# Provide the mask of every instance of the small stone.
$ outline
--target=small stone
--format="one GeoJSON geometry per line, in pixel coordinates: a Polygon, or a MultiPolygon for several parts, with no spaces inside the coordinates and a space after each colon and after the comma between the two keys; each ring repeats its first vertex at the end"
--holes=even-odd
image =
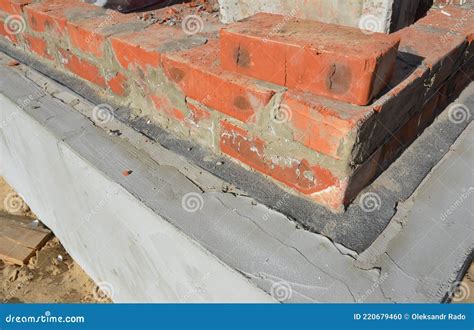
{"type": "Polygon", "coordinates": [[[119,136],[123,134],[119,131],[121,130],[109,130],[109,135],[115,136],[119,136]]]}

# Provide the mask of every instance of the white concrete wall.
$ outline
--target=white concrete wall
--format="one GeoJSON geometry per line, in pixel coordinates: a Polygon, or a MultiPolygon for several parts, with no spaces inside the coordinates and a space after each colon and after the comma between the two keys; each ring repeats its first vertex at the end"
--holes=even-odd
{"type": "Polygon", "coordinates": [[[355,27],[370,27],[370,30],[378,32],[389,32],[392,24],[392,18],[396,18],[405,21],[395,24],[395,26],[403,25],[413,19],[415,12],[404,12],[403,15],[393,15],[393,8],[403,8],[404,11],[409,7],[417,7],[419,0],[270,0],[219,0],[221,15],[221,20],[225,23],[231,23],[253,15],[259,12],[265,12],[316,20],[323,22],[343,25],[355,27]]]}
{"type": "MultiPolygon", "coordinates": [[[[0,173],[24,198],[34,211],[62,242],[70,254],[115,302],[273,302],[272,297],[259,289],[238,272],[226,265],[162,217],[145,206],[118,183],[111,179],[74,151],[71,144],[79,148],[103,149],[102,157],[110,159],[121,153],[101,143],[99,129],[93,127],[87,119],[49,98],[38,101],[40,91],[15,84],[13,76],[0,75],[0,173]],[[35,119],[18,106],[18,100],[31,99],[29,106],[34,102],[41,120],[35,119]],[[4,95],[5,88],[16,89],[18,96],[12,99],[4,95]],[[54,130],[43,125],[47,120],[54,130]]],[[[116,158],[118,166],[121,159],[116,158]]]]}

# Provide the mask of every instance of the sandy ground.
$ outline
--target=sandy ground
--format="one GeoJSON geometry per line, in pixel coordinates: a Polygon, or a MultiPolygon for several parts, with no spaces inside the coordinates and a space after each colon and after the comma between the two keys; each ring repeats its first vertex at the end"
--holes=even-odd
{"type": "Polygon", "coordinates": [[[474,263],[472,263],[463,280],[457,288],[453,290],[452,295],[452,303],[474,303],[474,263]]]}
{"type": "MultiPolygon", "coordinates": [[[[21,267],[0,262],[0,302],[21,303],[54,303],[58,302],[71,303],[87,303],[106,302],[110,301],[96,286],[86,273],[72,259],[65,250],[57,238],[53,238],[31,258],[28,264],[21,267]]],[[[7,184],[0,176],[0,213],[26,216],[34,220],[36,217],[22,200],[7,184]]]]}

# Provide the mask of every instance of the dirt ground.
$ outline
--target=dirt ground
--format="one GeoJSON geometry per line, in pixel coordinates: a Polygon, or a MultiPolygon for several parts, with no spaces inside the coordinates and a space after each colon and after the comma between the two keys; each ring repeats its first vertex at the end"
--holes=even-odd
{"type": "Polygon", "coordinates": [[[453,303],[474,303],[474,263],[472,263],[463,280],[452,292],[452,296],[451,298],[453,303]]]}
{"type": "MultiPolygon", "coordinates": [[[[3,263],[0,259],[0,302],[21,303],[91,303],[110,302],[109,298],[102,292],[98,288],[85,272],[81,268],[68,254],[57,238],[53,237],[30,260],[28,264],[21,267],[3,263]]],[[[33,221],[37,218],[32,211],[5,181],[0,176],[0,214],[11,214],[19,216],[26,216],[33,221]]],[[[472,264],[462,282],[453,287],[451,297],[452,303],[474,303],[474,264],[472,264]]]]}
{"type": "MultiPolygon", "coordinates": [[[[89,277],[81,268],[68,254],[57,238],[53,237],[30,259],[28,264],[21,267],[14,265],[7,264],[0,260],[0,302],[19,303],[88,303],[109,302],[110,300],[100,291],[89,277]]],[[[18,216],[25,216],[34,221],[36,217],[22,200],[8,185],[0,176],[0,214],[12,214],[18,216]]]]}

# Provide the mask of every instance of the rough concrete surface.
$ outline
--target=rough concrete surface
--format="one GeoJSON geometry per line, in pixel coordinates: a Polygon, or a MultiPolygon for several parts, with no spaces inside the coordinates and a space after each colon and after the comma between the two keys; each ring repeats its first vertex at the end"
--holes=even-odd
{"type": "Polygon", "coordinates": [[[313,19],[323,22],[356,27],[364,27],[379,32],[390,32],[413,23],[418,5],[421,0],[354,0],[348,1],[320,0],[316,1],[296,0],[219,0],[221,19],[224,23],[229,23],[241,20],[260,12],[265,12],[300,18],[313,19]]]}
{"type": "MultiPolygon", "coordinates": [[[[97,282],[104,281],[115,286],[115,301],[269,301],[263,290],[282,302],[400,302],[404,301],[431,302],[441,301],[473,247],[472,218],[454,215],[441,226],[433,226],[428,236],[419,218],[415,220],[399,212],[389,228],[401,223],[398,233],[385,233],[362,257],[325,237],[305,230],[282,214],[272,210],[250,197],[200,186],[199,175],[212,176],[204,171],[190,170],[195,179],[188,177],[181,163],[187,161],[134,132],[112,117],[105,123],[94,118],[92,105],[59,85],[22,65],[12,68],[3,65],[0,69],[1,113],[2,133],[0,137],[2,155],[0,169],[43,220],[58,236],[72,255],[97,282]],[[445,247],[443,258],[437,265],[426,258],[432,255],[432,244],[445,247]],[[108,134],[118,128],[123,135],[108,134]],[[61,222],[56,221],[57,213],[64,214],[61,222]],[[94,126],[91,120],[104,127],[106,131],[94,126]],[[429,242],[430,237],[437,237],[437,242],[429,242]],[[410,226],[399,219],[405,217],[410,226]]],[[[438,158],[432,150],[443,149],[447,152],[456,129],[449,130],[449,120],[446,112],[389,170],[399,176],[382,176],[373,184],[389,187],[402,194],[406,186],[413,191],[418,185],[415,180],[405,180],[408,176],[422,179],[429,170],[417,163],[431,155],[433,166],[438,158]]],[[[463,146],[473,138],[472,125],[463,135],[458,144],[463,146]]],[[[472,165],[472,152],[463,152],[457,158],[472,165]]],[[[466,185],[472,178],[472,169],[462,182],[466,185]]],[[[417,205],[421,187],[411,200],[417,205]]],[[[390,206],[382,195],[382,209],[390,206]]],[[[473,99],[462,101],[472,108],[473,99]]],[[[216,186],[221,186],[222,181],[214,176],[216,186]]],[[[457,156],[451,152],[445,159],[452,159],[457,156]]],[[[362,225],[363,232],[371,228],[362,225]]]]}

